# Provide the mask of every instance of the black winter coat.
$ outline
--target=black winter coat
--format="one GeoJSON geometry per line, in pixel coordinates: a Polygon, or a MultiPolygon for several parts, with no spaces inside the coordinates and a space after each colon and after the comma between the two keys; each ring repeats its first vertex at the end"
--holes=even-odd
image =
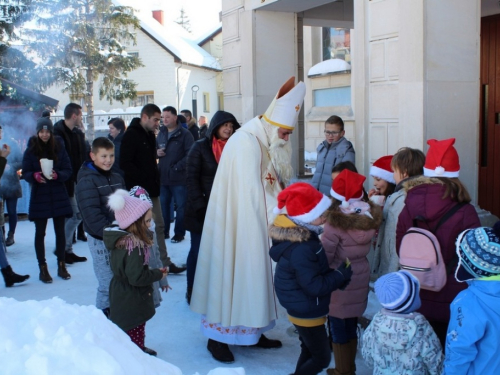
{"type": "Polygon", "coordinates": [[[218,165],[212,150],[212,135],[216,133],[217,129],[226,122],[233,122],[233,127],[236,131],[240,126],[234,116],[228,112],[218,111],[213,117],[208,130],[207,136],[195,142],[188,153],[186,166],[187,176],[186,182],[187,190],[187,198],[184,210],[186,230],[197,233],[202,232],[207,207],[218,165]]]}
{"type": "Polygon", "coordinates": [[[328,315],[331,292],[337,289],[343,282],[343,276],[338,272],[330,268],[325,252],[317,235],[303,227],[282,228],[271,225],[269,233],[274,242],[269,252],[272,259],[277,263],[274,276],[276,293],[280,303],[287,311],[290,316],[305,319],[312,319],[328,315]]]}
{"type": "MultiPolygon", "coordinates": [[[[70,218],[73,214],[65,184],[72,176],[72,170],[71,163],[61,138],[55,136],[57,155],[57,160],[53,168],[59,177],[55,180],[51,180],[45,179],[47,183],[38,183],[34,177],[34,173],[41,172],[40,159],[31,150],[31,146],[38,137],[35,136],[30,139],[22,161],[22,170],[23,178],[31,184],[31,192],[28,217],[31,222],[37,219],[44,219],[64,216],[70,218]]],[[[47,156],[43,154],[42,158],[47,156]]]]}
{"type": "Polygon", "coordinates": [[[125,184],[123,179],[119,174],[112,172],[99,171],[92,162],[86,162],[81,168],[78,174],[78,180],[76,188],[76,197],[83,220],[84,230],[93,237],[102,240],[104,227],[112,224],[114,220],[114,215],[108,207],[108,198],[116,189],[125,189],[125,184]]]}
{"type": "Polygon", "coordinates": [[[117,138],[114,138],[109,135],[108,134],[108,139],[109,139],[113,142],[115,149],[115,159],[114,163],[112,167],[112,171],[119,174],[122,177],[124,177],[124,173],[122,169],[120,167],[120,155],[121,145],[124,133],[125,132],[121,132],[115,137],[117,138]]]}
{"type": "Polygon", "coordinates": [[[83,132],[76,128],[70,130],[65,124],[64,119],[63,119],[54,124],[54,135],[61,137],[64,142],[64,145],[72,167],[72,174],[69,179],[65,183],[69,197],[74,197],[74,185],[77,180],[77,174],[82,164],[88,159],[87,146],[83,132]]]}
{"type": "Polygon", "coordinates": [[[188,124],[188,129],[192,135],[195,142],[200,139],[200,135],[199,132],[200,130],[196,123],[194,119],[192,119],[188,124]]]}
{"type": "Polygon", "coordinates": [[[166,145],[165,156],[159,158],[160,181],[162,185],[186,185],[186,161],[188,153],[194,141],[190,131],[179,125],[176,130],[175,129],[170,137],[168,135],[168,131],[166,127],[162,127],[157,137],[157,145],[162,144],[166,145]]]}
{"type": "Polygon", "coordinates": [[[126,189],[130,190],[134,186],[143,186],[152,198],[159,197],[160,193],[160,179],[157,161],[156,140],[153,132],[145,130],[140,123],[140,118],[134,118],[125,132],[123,136],[120,152],[120,168],[123,170],[126,189]]]}
{"type": "Polygon", "coordinates": [[[200,139],[201,139],[205,138],[208,130],[208,127],[205,123],[204,125],[200,127],[199,132],[200,139]]]}

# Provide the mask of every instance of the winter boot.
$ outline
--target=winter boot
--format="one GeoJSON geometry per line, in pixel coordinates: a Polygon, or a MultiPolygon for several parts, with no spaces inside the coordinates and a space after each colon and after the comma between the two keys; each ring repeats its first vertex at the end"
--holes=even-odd
{"type": "Polygon", "coordinates": [[[12,232],[8,232],[8,235],[6,241],[6,246],[10,246],[14,244],[15,242],[14,238],[14,234],[12,232]]]}
{"type": "Polygon", "coordinates": [[[19,275],[13,272],[13,271],[10,265],[5,268],[1,269],[1,272],[4,278],[5,283],[6,287],[11,287],[15,283],[19,283],[23,282],[29,278],[29,275],[19,275]]]}
{"type": "Polygon", "coordinates": [[[225,363],[234,363],[234,357],[227,344],[223,343],[210,339],[209,339],[207,344],[207,348],[212,355],[215,360],[225,363]]]}
{"type": "Polygon", "coordinates": [[[144,353],[148,354],[152,356],[157,356],[157,352],[155,350],[148,348],[144,346],[142,349],[144,353]]]}
{"type": "Polygon", "coordinates": [[[343,344],[331,343],[332,349],[334,355],[335,367],[334,369],[327,369],[327,375],[351,375],[355,373],[351,369],[353,368],[352,361],[353,361],[350,343],[343,344]]]}
{"type": "Polygon", "coordinates": [[[351,367],[351,374],[355,375],[354,374],[356,373],[356,365],[355,358],[356,360],[357,350],[358,340],[357,338],[355,339],[351,339],[348,344],[350,349],[351,367]]]}
{"type": "Polygon", "coordinates": [[[48,271],[47,264],[45,263],[40,265],[39,264],[40,272],[39,278],[42,282],[47,283],[52,283],[53,280],[48,271]]]}
{"type": "Polygon", "coordinates": [[[58,261],[58,276],[65,280],[67,280],[71,278],[71,276],[68,272],[65,265],[65,262],[61,261],[58,261]]]}

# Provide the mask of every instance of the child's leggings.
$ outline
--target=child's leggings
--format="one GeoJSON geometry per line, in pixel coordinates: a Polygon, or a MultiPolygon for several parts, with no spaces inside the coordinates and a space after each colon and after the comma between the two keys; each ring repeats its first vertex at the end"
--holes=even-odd
{"type": "Polygon", "coordinates": [[[357,339],[357,317],[351,318],[342,319],[330,316],[328,316],[328,325],[332,342],[338,344],[344,344],[348,343],[352,339],[357,339]]]}
{"type": "Polygon", "coordinates": [[[141,349],[144,349],[145,339],[145,323],[142,324],[126,332],[134,343],[141,349]]]}

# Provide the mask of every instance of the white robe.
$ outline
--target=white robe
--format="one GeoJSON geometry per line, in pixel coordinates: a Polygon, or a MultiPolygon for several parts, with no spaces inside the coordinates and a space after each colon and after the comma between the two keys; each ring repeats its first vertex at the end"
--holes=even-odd
{"type": "Polygon", "coordinates": [[[269,255],[270,241],[267,228],[273,217],[273,209],[277,203],[277,195],[282,190],[268,152],[269,146],[268,140],[259,118],[254,118],[239,129],[228,141],[223,151],[213,185],[205,219],[191,301],[191,310],[205,315],[206,322],[217,323],[224,327],[241,326],[256,328],[267,327],[277,318],[277,313],[273,282],[272,262],[269,255]]]}

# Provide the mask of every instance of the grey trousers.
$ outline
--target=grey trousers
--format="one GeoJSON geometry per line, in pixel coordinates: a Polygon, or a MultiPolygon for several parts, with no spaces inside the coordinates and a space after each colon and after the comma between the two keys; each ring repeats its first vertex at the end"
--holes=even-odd
{"type": "Polygon", "coordinates": [[[110,282],[113,276],[113,273],[110,267],[110,253],[106,248],[103,241],[95,238],[87,234],[88,241],[87,241],[93,261],[93,267],[98,283],[96,302],[96,307],[102,310],[110,307],[109,296],[109,290],[110,282]]]}
{"type": "Polygon", "coordinates": [[[65,227],[66,245],[65,249],[67,253],[73,253],[72,244],[73,246],[73,235],[75,232],[82,219],[75,196],[69,198],[71,206],[73,210],[73,215],[71,218],[67,218],[65,223],[65,227]]]}
{"type": "Polygon", "coordinates": [[[162,213],[160,199],[159,197],[149,197],[152,201],[153,207],[152,211],[153,217],[155,224],[155,231],[157,238],[161,261],[164,267],[168,266],[172,263],[168,255],[168,254],[165,242],[165,236],[164,232],[165,226],[162,213]]]}

